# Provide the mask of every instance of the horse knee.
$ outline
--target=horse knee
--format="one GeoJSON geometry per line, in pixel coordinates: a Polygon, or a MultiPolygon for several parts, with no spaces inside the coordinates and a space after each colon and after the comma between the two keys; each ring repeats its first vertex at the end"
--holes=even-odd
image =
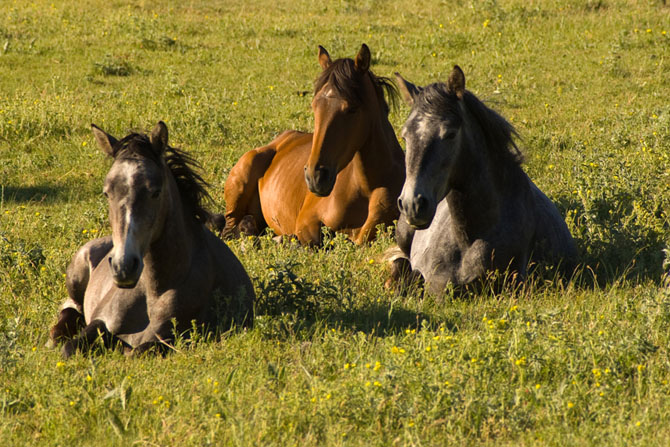
{"type": "Polygon", "coordinates": [[[58,321],[50,330],[49,336],[53,344],[55,344],[64,339],[71,338],[78,333],[85,323],[84,316],[77,310],[73,308],[65,308],[60,311],[58,321]]]}
{"type": "Polygon", "coordinates": [[[386,289],[393,289],[399,293],[403,293],[413,286],[421,286],[423,282],[423,277],[419,271],[413,270],[409,258],[401,257],[393,260],[390,264],[390,274],[384,285],[386,289]]]}
{"type": "Polygon", "coordinates": [[[100,337],[105,347],[111,346],[114,338],[107,328],[105,323],[101,320],[94,320],[80,331],[78,335],[64,343],[61,353],[66,360],[78,351],[88,351],[92,347],[94,342],[100,337]]]}
{"type": "Polygon", "coordinates": [[[296,230],[295,235],[302,246],[317,247],[321,245],[322,241],[322,223],[316,219],[301,219],[299,215],[299,219],[296,225],[296,230]]]}

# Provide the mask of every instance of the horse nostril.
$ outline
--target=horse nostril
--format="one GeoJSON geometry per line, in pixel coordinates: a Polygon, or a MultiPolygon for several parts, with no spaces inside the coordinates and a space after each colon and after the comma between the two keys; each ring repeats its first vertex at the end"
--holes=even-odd
{"type": "Polygon", "coordinates": [[[132,270],[133,271],[137,271],[139,264],[139,260],[136,256],[134,259],[133,257],[132,270]]]}
{"type": "Polygon", "coordinates": [[[401,198],[398,198],[397,201],[397,205],[398,209],[402,212],[403,208],[403,204],[401,198]]]}
{"type": "Polygon", "coordinates": [[[416,208],[419,213],[420,213],[425,210],[426,206],[427,208],[428,201],[425,197],[420,194],[419,194],[416,199],[416,208]]]}
{"type": "Polygon", "coordinates": [[[328,168],[324,167],[318,167],[315,171],[314,179],[317,184],[322,184],[320,183],[328,182],[329,178],[329,172],[328,168]]]}
{"type": "Polygon", "coordinates": [[[111,268],[112,264],[112,258],[110,255],[108,258],[108,262],[111,268]]]}

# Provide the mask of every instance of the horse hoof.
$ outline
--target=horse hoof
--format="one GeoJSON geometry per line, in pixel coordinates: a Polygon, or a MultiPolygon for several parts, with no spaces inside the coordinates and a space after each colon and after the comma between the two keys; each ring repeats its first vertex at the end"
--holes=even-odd
{"type": "Polygon", "coordinates": [[[70,340],[64,344],[62,349],[61,351],[63,359],[67,359],[74,355],[76,351],[76,346],[74,342],[70,340]]]}

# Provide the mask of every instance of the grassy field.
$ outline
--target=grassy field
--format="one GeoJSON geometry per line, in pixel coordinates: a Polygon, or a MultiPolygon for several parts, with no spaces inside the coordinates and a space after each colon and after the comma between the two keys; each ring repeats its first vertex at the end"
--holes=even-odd
{"type": "MultiPolygon", "coordinates": [[[[585,445],[667,445],[670,431],[670,289],[662,287],[663,265],[670,257],[670,167],[670,7],[653,0],[457,1],[344,0],[328,2],[265,0],[252,2],[83,0],[74,2],[4,0],[0,5],[0,434],[3,445],[298,445],[302,446],[585,445]],[[510,119],[519,131],[528,174],[557,204],[578,244],[582,263],[578,277],[567,285],[534,276],[521,290],[462,297],[422,298],[418,292],[398,297],[383,288],[382,252],[392,244],[391,231],[369,246],[356,248],[338,236],[328,251],[279,246],[265,236],[256,250],[244,239],[230,243],[252,277],[260,300],[254,330],[178,342],[171,356],[130,359],[115,351],[62,361],[59,352],[43,347],[65,293],[63,274],[74,251],[88,240],[109,233],[102,181],[111,162],[98,150],[90,130],[91,122],[120,137],[130,129],[150,129],[160,119],[168,124],[172,144],[190,151],[202,164],[218,211],[224,211],[223,185],[230,168],[244,151],[267,142],[283,129],[311,130],[311,85],[318,73],[317,45],[324,45],[333,57],[353,57],[363,41],[372,49],[374,72],[387,77],[396,71],[419,85],[445,79],[454,63],[464,68],[468,88],[510,119]]],[[[398,132],[409,110],[400,104],[390,116],[398,132]]]]}

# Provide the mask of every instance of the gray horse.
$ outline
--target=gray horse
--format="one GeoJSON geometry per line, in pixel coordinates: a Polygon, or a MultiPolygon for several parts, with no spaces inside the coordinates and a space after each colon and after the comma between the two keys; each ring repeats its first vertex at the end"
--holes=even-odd
{"type": "Polygon", "coordinates": [[[134,353],[142,352],[154,346],[163,346],[174,337],[173,333],[188,330],[194,324],[216,324],[212,317],[224,306],[237,324],[250,325],[253,321],[254,290],[245,269],[226,245],[205,227],[205,222],[216,217],[203,207],[203,200],[208,198],[204,181],[193,169],[194,161],[185,153],[168,146],[168,132],[164,122],[158,122],[150,136],[134,133],[119,141],[93,125],[92,130],[99,145],[105,153],[114,158],[114,162],[105,179],[103,191],[108,200],[112,236],[92,240],[79,249],[67,269],[66,282],[69,297],[61,308],[58,322],[50,331],[51,343],[65,341],[62,352],[66,359],[78,350],[88,349],[100,334],[107,345],[119,340],[134,353]]]}
{"type": "Polygon", "coordinates": [[[508,122],[465,89],[465,78],[461,69],[455,65],[447,83],[434,83],[423,88],[415,86],[396,73],[402,95],[412,108],[401,133],[406,143],[406,178],[398,203],[401,214],[395,233],[401,254],[393,260],[393,277],[399,278],[411,270],[414,276],[421,275],[426,283],[426,289],[433,293],[441,293],[447,284],[468,285],[494,271],[509,271],[521,279],[525,277],[529,262],[542,260],[567,266],[577,257],[575,245],[563,219],[553,203],[537,188],[520,167],[521,155],[514,142],[515,131],[508,122]]]}

